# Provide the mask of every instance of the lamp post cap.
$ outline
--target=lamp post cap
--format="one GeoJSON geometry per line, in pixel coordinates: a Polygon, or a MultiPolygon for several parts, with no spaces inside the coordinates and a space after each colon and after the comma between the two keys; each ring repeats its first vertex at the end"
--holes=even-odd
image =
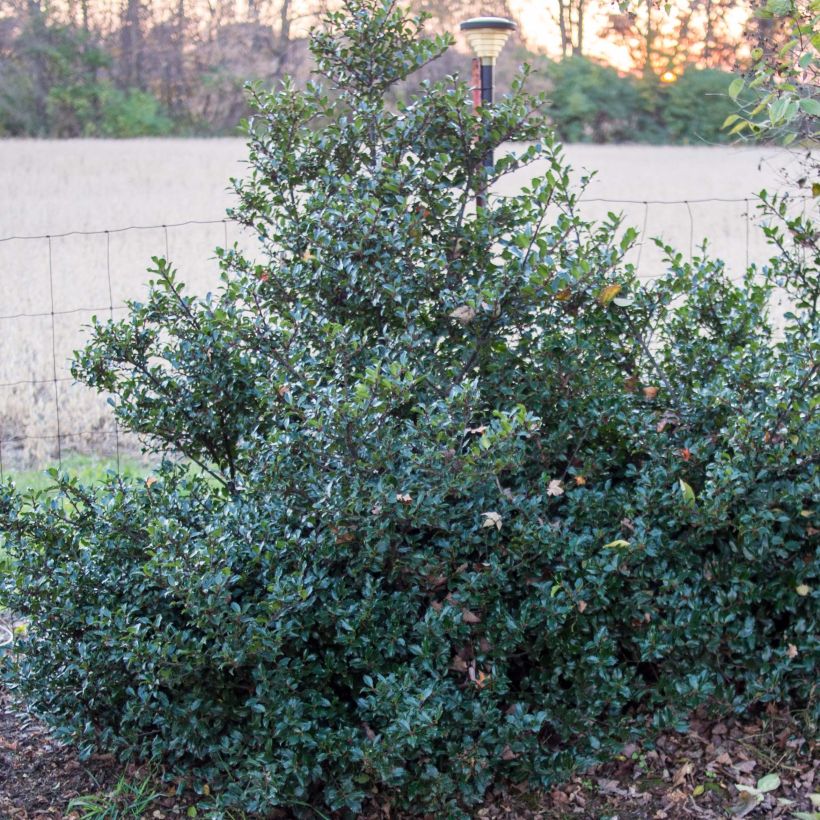
{"type": "Polygon", "coordinates": [[[461,30],[466,31],[480,29],[490,29],[511,31],[516,30],[517,26],[515,22],[506,18],[494,17],[478,17],[463,21],[460,25],[461,30]]]}

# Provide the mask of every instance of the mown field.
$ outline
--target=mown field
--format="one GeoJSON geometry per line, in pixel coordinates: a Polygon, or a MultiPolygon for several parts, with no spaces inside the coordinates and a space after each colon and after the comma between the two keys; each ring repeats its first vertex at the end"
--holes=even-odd
{"type": "MultiPolygon", "coordinates": [[[[44,465],[57,458],[58,405],[61,452],[109,454],[117,448],[134,451],[136,444],[116,435],[106,400],[70,382],[69,362],[92,316],[122,315],[123,302],[144,293],[151,256],[169,254],[193,292],[205,292],[217,281],[213,248],[238,240],[251,249],[254,243],[222,218],[232,200],[229,178],[243,175],[244,143],[238,139],[110,141],[0,141],[0,247],[0,462],[5,472],[44,465]]],[[[578,173],[597,171],[584,197],[586,213],[597,219],[609,211],[624,212],[627,222],[688,252],[708,236],[712,253],[724,258],[732,275],[739,276],[748,261],[764,262],[768,248],[755,225],[754,194],[764,188],[782,191],[790,186],[783,172],[798,166],[793,157],[774,148],[650,147],[636,146],[568,146],[565,152],[578,173]]],[[[647,240],[632,254],[642,276],[652,278],[662,262],[658,249],[647,240]]],[[[521,173],[498,192],[515,193],[527,176],[521,173]]]]}

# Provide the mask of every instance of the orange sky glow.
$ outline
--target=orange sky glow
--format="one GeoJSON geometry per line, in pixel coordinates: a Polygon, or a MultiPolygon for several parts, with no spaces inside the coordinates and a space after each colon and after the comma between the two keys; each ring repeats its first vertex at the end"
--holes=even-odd
{"type": "MultiPolygon", "coordinates": [[[[523,41],[533,51],[555,58],[560,57],[560,40],[558,26],[555,19],[556,0],[508,0],[511,11],[516,21],[523,41]]],[[[635,70],[627,45],[615,42],[605,34],[609,15],[618,12],[617,0],[587,0],[584,52],[588,56],[608,64],[625,73],[635,70]]],[[[305,36],[318,19],[317,11],[321,5],[333,7],[339,0],[294,0],[293,7],[295,14],[291,29],[293,37],[305,36]]],[[[120,9],[120,0],[91,0],[95,15],[100,19],[116,19],[120,9]]],[[[741,7],[733,10],[727,25],[733,37],[739,39],[749,15],[748,8],[741,7]]],[[[161,16],[166,9],[170,17],[175,11],[179,0],[152,0],[151,6],[161,16]]],[[[682,8],[687,8],[688,0],[672,0],[669,15],[666,19],[671,27],[682,8]]],[[[207,18],[211,3],[207,0],[187,0],[188,7],[201,8],[203,19],[207,18]]],[[[271,0],[266,4],[255,1],[261,7],[268,7],[272,24],[276,27],[278,2],[271,0]]],[[[235,10],[240,19],[247,8],[248,0],[239,0],[235,10]]],[[[457,48],[466,51],[470,50],[457,31],[453,31],[457,39],[457,48]]],[[[76,4],[74,0],[55,0],[54,5],[66,8],[76,4]]],[[[480,16],[485,11],[480,0],[476,0],[474,16],[480,16]]],[[[697,63],[697,52],[683,56],[697,63]]],[[[663,17],[665,12],[659,9],[658,16],[663,17]]]]}

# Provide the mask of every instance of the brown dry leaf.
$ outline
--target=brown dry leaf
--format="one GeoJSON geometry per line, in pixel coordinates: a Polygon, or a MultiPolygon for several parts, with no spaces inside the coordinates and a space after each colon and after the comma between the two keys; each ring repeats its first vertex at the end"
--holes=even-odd
{"type": "MultiPolygon", "coordinates": [[[[677,426],[680,422],[678,415],[671,411],[665,411],[656,426],[657,432],[661,433],[669,426],[677,426]]],[[[645,388],[644,393],[647,398],[654,398],[657,393],[657,388],[645,388]],[[655,392],[651,396],[647,395],[647,390],[654,390],[655,392]]]]}
{"type": "Polygon", "coordinates": [[[481,617],[467,609],[462,609],[462,619],[464,623],[471,624],[476,624],[481,623],[481,617]]]}
{"type": "Polygon", "coordinates": [[[571,288],[568,286],[561,289],[555,293],[555,299],[559,301],[567,301],[571,298],[572,292],[571,288]]]}
{"type": "Polygon", "coordinates": [[[449,317],[454,319],[460,323],[465,325],[470,323],[476,317],[476,311],[471,307],[467,305],[462,305],[452,311],[449,315],[449,317]]]}
{"type": "Polygon", "coordinates": [[[476,434],[480,435],[484,433],[487,429],[486,425],[480,425],[473,428],[467,428],[465,433],[472,434],[476,434]]]}
{"type": "Polygon", "coordinates": [[[565,491],[561,485],[561,481],[557,479],[552,479],[549,483],[547,490],[547,495],[550,496],[556,497],[564,494],[565,491]]]}
{"type": "Polygon", "coordinates": [[[737,771],[742,773],[747,774],[751,773],[757,766],[756,761],[752,760],[744,760],[737,763],[733,764],[733,768],[737,771]]]}
{"type": "Polygon", "coordinates": [[[624,389],[628,392],[636,392],[639,386],[639,380],[637,376],[632,375],[624,379],[624,389]]]}
{"type": "Polygon", "coordinates": [[[587,606],[587,602],[583,600],[580,600],[577,605],[577,608],[580,613],[582,613],[586,610],[587,606]]]}
{"type": "Polygon", "coordinates": [[[694,768],[691,762],[685,761],[676,771],[673,777],[672,786],[675,787],[682,785],[685,781],[693,772],[694,768]]]}
{"type": "Polygon", "coordinates": [[[583,486],[587,484],[587,479],[582,475],[576,475],[574,479],[577,486],[583,486]]]}
{"type": "Polygon", "coordinates": [[[563,804],[568,803],[570,799],[568,795],[563,791],[559,789],[554,789],[550,794],[551,799],[554,803],[563,804]]]}
{"type": "Polygon", "coordinates": [[[519,755],[513,752],[509,745],[506,745],[503,750],[501,755],[501,759],[505,761],[509,761],[517,759],[519,755]]]}
{"type": "Polygon", "coordinates": [[[495,527],[499,531],[502,527],[502,517],[496,512],[485,512],[481,514],[484,518],[482,525],[482,528],[491,528],[495,527]]]}
{"type": "Polygon", "coordinates": [[[158,480],[154,475],[150,476],[145,480],[145,484],[146,488],[150,489],[158,480]]]}
{"type": "Polygon", "coordinates": [[[643,388],[643,393],[645,398],[651,400],[655,399],[658,393],[658,388],[654,386],[647,386],[643,388]]]}
{"type": "Polygon", "coordinates": [[[459,655],[455,655],[451,663],[449,668],[454,671],[461,672],[468,672],[468,665],[459,655]]]}

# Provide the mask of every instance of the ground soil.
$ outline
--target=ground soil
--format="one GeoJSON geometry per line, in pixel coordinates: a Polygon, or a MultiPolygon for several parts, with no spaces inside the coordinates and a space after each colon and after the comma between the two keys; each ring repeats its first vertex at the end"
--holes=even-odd
{"type": "MultiPolygon", "coordinates": [[[[812,812],[820,790],[820,765],[804,719],[772,706],[757,716],[744,719],[709,720],[699,714],[691,717],[688,732],[663,734],[650,744],[630,744],[610,761],[548,792],[534,792],[529,788],[511,786],[507,791],[490,795],[485,805],[474,811],[474,817],[489,820],[584,818],[591,820],[677,820],[682,817],[709,820],[728,817],[793,818],[796,812],[812,812]],[[781,783],[757,802],[741,789],[743,784],[754,786],[762,776],[776,773],[781,783]]],[[[0,819],[5,820],[76,820],[81,814],[69,812],[68,803],[80,795],[111,794],[123,774],[136,781],[144,776],[137,768],[124,769],[112,756],[95,755],[82,762],[76,748],[58,743],[43,724],[12,700],[9,692],[0,688],[0,819]]],[[[153,800],[143,817],[159,820],[186,816],[194,801],[158,785],[165,794],[153,800]]],[[[399,818],[386,801],[377,801],[362,818],[399,818]]],[[[110,813],[106,817],[134,818],[123,799],[120,814],[110,813]]],[[[277,811],[268,817],[289,817],[277,811]]]]}

